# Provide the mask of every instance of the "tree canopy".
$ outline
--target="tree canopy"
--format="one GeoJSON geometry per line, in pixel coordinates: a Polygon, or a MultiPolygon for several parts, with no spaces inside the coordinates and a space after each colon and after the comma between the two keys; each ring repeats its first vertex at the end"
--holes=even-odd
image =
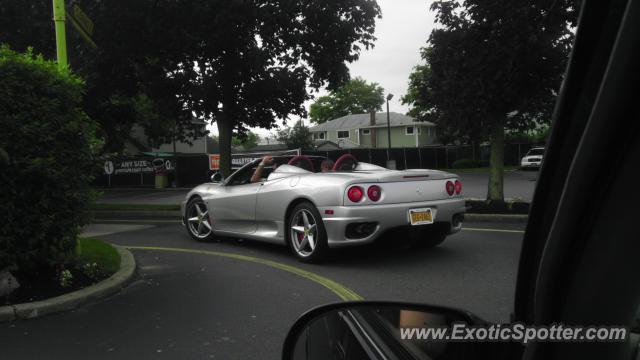
{"type": "Polygon", "coordinates": [[[299,148],[304,149],[309,149],[313,147],[313,142],[311,138],[311,134],[308,127],[304,125],[300,120],[292,127],[286,127],[282,129],[278,132],[277,139],[282,142],[286,144],[288,149],[295,149],[299,148]]]}
{"type": "Polygon", "coordinates": [[[306,89],[308,85],[316,89],[324,85],[335,88],[350,78],[346,63],[358,60],[360,50],[373,47],[375,19],[381,12],[375,0],[318,1],[300,0],[283,2],[211,1],[200,0],[194,6],[197,10],[191,20],[195,35],[184,64],[197,64],[197,67],[183,66],[179,71],[192,80],[187,103],[202,117],[214,120],[218,128],[221,151],[221,170],[227,174],[230,170],[230,143],[233,130],[242,133],[249,127],[273,128],[277,119],[285,119],[290,115],[306,116],[303,104],[309,97],[306,89]]]}
{"type": "Polygon", "coordinates": [[[248,132],[241,135],[234,135],[232,138],[232,144],[237,147],[242,146],[246,150],[253,148],[257,146],[260,140],[260,136],[253,132],[248,132]]]}
{"type": "MultiPolygon", "coordinates": [[[[108,0],[99,2],[80,0],[79,4],[95,23],[94,39],[100,48],[91,51],[69,30],[71,67],[87,80],[86,111],[99,122],[106,136],[108,149],[117,151],[129,134],[133,123],[141,123],[150,135],[161,141],[189,131],[192,114],[217,123],[221,150],[221,168],[228,176],[232,133],[242,134],[250,127],[272,128],[278,119],[286,120],[289,115],[305,116],[304,102],[309,99],[307,85],[317,89],[324,86],[334,89],[350,78],[346,63],[357,60],[361,51],[373,47],[375,19],[380,16],[380,9],[375,0],[298,0],[279,2],[232,0],[108,0]]],[[[0,42],[7,42],[19,50],[31,46],[51,59],[55,47],[51,17],[51,3],[6,0],[0,6],[0,42]]]]}
{"type": "Polygon", "coordinates": [[[366,113],[381,110],[384,103],[384,89],[375,82],[370,83],[359,77],[345,83],[325,96],[320,97],[310,106],[309,115],[311,122],[316,123],[321,123],[347,115],[351,114],[366,113]]]}
{"type": "Polygon", "coordinates": [[[519,0],[506,3],[475,0],[456,1],[443,0],[434,2],[430,8],[436,13],[437,28],[432,31],[427,45],[421,53],[425,63],[416,67],[410,77],[409,91],[402,101],[412,106],[410,113],[419,119],[435,122],[444,138],[491,142],[491,172],[488,199],[503,200],[502,180],[504,128],[524,131],[549,121],[573,39],[572,27],[577,18],[576,2],[571,0],[519,0]]]}

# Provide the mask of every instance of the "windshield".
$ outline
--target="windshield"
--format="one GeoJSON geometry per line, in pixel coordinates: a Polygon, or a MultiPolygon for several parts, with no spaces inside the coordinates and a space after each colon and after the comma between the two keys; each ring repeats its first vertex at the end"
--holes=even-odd
{"type": "Polygon", "coordinates": [[[544,155],[544,149],[531,149],[527,154],[527,156],[540,156],[544,155]]]}
{"type": "Polygon", "coordinates": [[[0,352],[2,359],[75,358],[278,359],[286,333],[297,317],[315,306],[332,302],[387,299],[467,308],[490,322],[508,323],[512,311],[521,245],[543,160],[522,158],[543,155],[551,132],[553,112],[575,37],[580,2],[514,2],[506,6],[484,1],[310,0],[274,1],[171,1],[3,0],[0,8],[0,352]]]}

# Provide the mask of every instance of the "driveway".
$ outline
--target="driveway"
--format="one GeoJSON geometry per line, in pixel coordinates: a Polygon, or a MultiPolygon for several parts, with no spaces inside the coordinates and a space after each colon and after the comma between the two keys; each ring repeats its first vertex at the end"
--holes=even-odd
{"type": "Polygon", "coordinates": [[[87,231],[114,243],[132,247],[139,267],[136,281],[119,294],[72,311],[30,320],[0,324],[3,358],[12,359],[40,358],[45,350],[47,359],[146,359],[151,358],[194,359],[278,359],[286,332],[298,316],[311,307],[343,300],[346,289],[365,299],[385,299],[440,304],[467,309],[490,321],[507,322],[513,305],[514,286],[522,235],[521,225],[512,224],[466,224],[466,229],[447,239],[440,247],[419,251],[401,246],[388,239],[373,245],[336,251],[331,260],[323,264],[304,264],[296,261],[285,247],[249,241],[226,239],[209,243],[194,243],[179,224],[169,223],[161,225],[110,225],[90,226],[87,231]],[[329,286],[304,276],[305,271],[334,281],[336,285],[329,286]]]}

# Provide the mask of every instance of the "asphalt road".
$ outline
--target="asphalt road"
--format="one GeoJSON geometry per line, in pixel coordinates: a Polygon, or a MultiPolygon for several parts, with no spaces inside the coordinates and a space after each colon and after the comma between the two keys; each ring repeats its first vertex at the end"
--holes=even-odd
{"type": "Polygon", "coordinates": [[[133,250],[139,267],[137,279],[123,292],[73,311],[30,320],[0,324],[0,351],[5,359],[28,359],[45,356],[50,359],[144,359],[153,358],[208,359],[278,359],[286,331],[299,315],[311,307],[340,300],[338,294],[330,289],[295,273],[277,268],[273,264],[288,265],[317,274],[335,281],[367,300],[397,300],[445,305],[468,309],[488,321],[507,322],[513,303],[515,279],[522,236],[520,224],[466,224],[466,230],[449,238],[436,249],[417,250],[397,245],[391,238],[370,246],[338,250],[327,263],[317,265],[304,264],[294,260],[285,247],[240,240],[226,239],[210,243],[193,242],[179,224],[136,226],[103,225],[89,227],[88,233],[120,245],[144,247],[178,248],[194,252],[180,252],[173,250],[133,250]],[[268,264],[245,260],[257,259],[268,264]],[[242,256],[230,259],[229,254],[242,256]]]}
{"type": "MultiPolygon", "coordinates": [[[[512,199],[523,200],[529,202],[532,200],[536,182],[538,177],[539,171],[531,170],[524,171],[520,170],[514,171],[505,171],[504,176],[504,196],[508,199],[512,199]]],[[[463,195],[467,198],[485,199],[487,195],[489,174],[487,173],[459,173],[460,178],[463,183],[463,195]]]]}
{"type": "MultiPolygon", "coordinates": [[[[190,189],[191,188],[185,188],[158,190],[150,188],[100,188],[103,193],[98,202],[106,204],[179,204],[190,189]]],[[[504,177],[504,189],[505,197],[511,199],[517,199],[531,202],[538,174],[538,171],[506,171],[504,177]]],[[[477,198],[481,199],[486,198],[489,177],[488,173],[468,173],[459,173],[460,178],[463,183],[463,195],[467,198],[477,198]]]]}

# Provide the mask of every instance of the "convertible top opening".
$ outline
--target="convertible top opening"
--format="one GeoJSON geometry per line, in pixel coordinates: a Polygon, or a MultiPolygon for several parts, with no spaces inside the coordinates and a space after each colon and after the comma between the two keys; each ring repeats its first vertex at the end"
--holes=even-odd
{"type": "MultiPolygon", "coordinates": [[[[329,158],[322,156],[292,155],[274,156],[275,169],[272,170],[273,173],[317,173],[321,172],[321,163],[329,158]],[[297,168],[298,170],[292,169],[297,168]]],[[[351,154],[344,154],[335,161],[332,167],[331,172],[374,171],[387,171],[388,169],[380,166],[364,162],[359,162],[355,156],[351,154]]]]}
{"type": "MultiPolygon", "coordinates": [[[[317,173],[321,172],[321,163],[329,158],[322,156],[292,155],[286,155],[284,156],[274,156],[274,173],[302,173],[299,171],[292,169],[292,167],[298,168],[304,173],[317,173]]],[[[355,156],[351,154],[344,154],[335,161],[330,172],[370,171],[383,171],[388,169],[368,163],[359,162],[355,156]]],[[[256,160],[258,163],[260,160],[256,160]]]]}

